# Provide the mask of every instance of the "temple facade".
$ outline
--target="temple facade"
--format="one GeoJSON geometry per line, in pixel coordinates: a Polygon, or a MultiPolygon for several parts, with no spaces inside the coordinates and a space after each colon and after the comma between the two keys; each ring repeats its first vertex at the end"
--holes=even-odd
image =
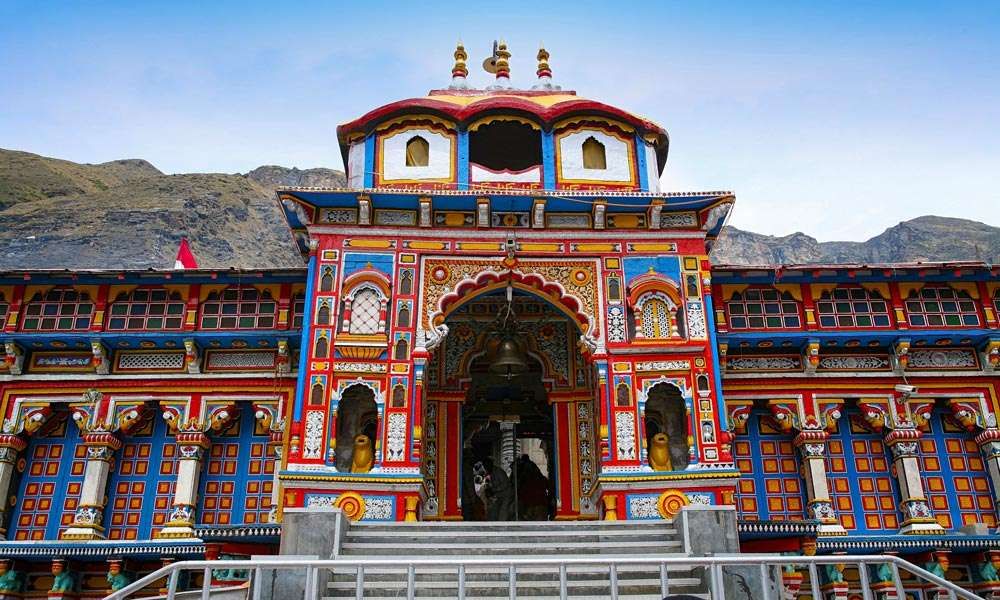
{"type": "MultiPolygon", "coordinates": [[[[470,87],[465,48],[457,47],[450,87],[374,109],[336,130],[348,176],[344,189],[280,189],[276,196],[305,261],[301,269],[248,272],[196,270],[0,272],[1,400],[0,489],[8,500],[0,505],[0,597],[94,598],[173,559],[271,554],[278,550],[283,511],[340,508],[352,521],[673,519],[686,505],[736,506],[743,551],[795,553],[896,553],[983,594],[1000,592],[996,501],[1000,483],[1000,432],[996,418],[1000,360],[1000,269],[982,263],[867,265],[712,266],[707,256],[736,199],[730,191],[667,193],[658,188],[670,148],[666,130],[645,118],[557,87],[543,49],[532,89],[512,88],[506,45],[500,44],[489,63],[493,81],[482,90],[470,87]],[[510,480],[507,504],[482,494],[482,480],[510,480]]],[[[246,574],[216,571],[219,582],[246,574]]]]}

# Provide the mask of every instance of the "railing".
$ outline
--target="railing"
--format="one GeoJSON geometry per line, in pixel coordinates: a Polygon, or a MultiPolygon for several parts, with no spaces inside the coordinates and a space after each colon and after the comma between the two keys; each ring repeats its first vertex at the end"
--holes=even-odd
{"type": "Polygon", "coordinates": [[[560,599],[568,599],[567,568],[574,566],[602,566],[607,568],[611,600],[617,600],[619,568],[625,566],[653,566],[659,568],[660,592],[665,597],[670,594],[669,566],[705,568],[708,574],[707,585],[713,600],[726,600],[723,567],[758,567],[762,583],[761,600],[777,600],[782,597],[782,589],[772,589],[771,582],[780,588],[782,580],[782,567],[791,566],[807,567],[813,599],[822,599],[819,565],[842,565],[856,567],[863,600],[875,600],[868,568],[888,564],[898,600],[906,598],[900,573],[905,571],[917,579],[915,583],[938,588],[952,600],[983,600],[981,597],[896,556],[884,555],[781,556],[748,554],[728,556],[694,556],[651,558],[568,558],[564,559],[500,558],[454,561],[419,559],[409,560],[385,559],[345,560],[264,559],[248,560],[183,561],[170,564],[107,596],[107,600],[125,600],[163,579],[167,578],[166,599],[175,600],[181,573],[185,571],[203,572],[200,600],[210,600],[212,589],[210,584],[213,569],[237,569],[251,572],[251,600],[263,600],[262,590],[265,579],[264,570],[305,570],[303,600],[317,600],[320,596],[321,571],[349,569],[356,571],[355,598],[359,600],[364,596],[365,570],[371,568],[406,569],[406,598],[413,600],[416,591],[415,570],[421,567],[453,568],[457,576],[456,597],[462,600],[466,599],[466,570],[471,567],[506,567],[509,599],[517,599],[517,573],[519,567],[553,567],[558,568],[560,599]]]}

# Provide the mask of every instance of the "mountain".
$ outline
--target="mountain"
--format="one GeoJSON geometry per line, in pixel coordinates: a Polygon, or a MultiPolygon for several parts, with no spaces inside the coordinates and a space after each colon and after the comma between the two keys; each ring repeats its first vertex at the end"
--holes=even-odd
{"type": "MultiPolygon", "coordinates": [[[[0,269],[160,269],[172,267],[181,236],[187,236],[200,267],[215,269],[249,269],[303,267],[303,263],[272,193],[279,187],[340,187],[346,183],[343,172],[325,168],[301,169],[269,165],[259,167],[245,174],[164,174],[148,162],[137,158],[97,164],[80,164],[23,152],[0,149],[0,269]]],[[[1000,229],[974,221],[927,216],[900,223],[866,242],[821,242],[801,232],[778,238],[726,227],[710,256],[716,264],[864,263],[963,260],[1000,261],[1000,229]]]]}
{"type": "Polygon", "coordinates": [[[975,260],[995,263],[1000,262],[1000,228],[970,220],[933,216],[923,216],[891,226],[881,234],[863,242],[819,242],[814,238],[799,232],[779,237],[764,235],[727,227],[717,241],[710,258],[716,264],[761,265],[816,263],[860,263],[865,264],[899,262],[975,260]]]}

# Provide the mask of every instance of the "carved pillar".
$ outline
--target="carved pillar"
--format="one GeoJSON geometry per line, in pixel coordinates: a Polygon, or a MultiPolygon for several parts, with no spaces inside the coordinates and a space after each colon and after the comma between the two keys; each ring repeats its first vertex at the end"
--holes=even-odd
{"type": "Polygon", "coordinates": [[[166,525],[156,536],[160,538],[195,538],[194,532],[200,472],[206,449],[210,448],[210,441],[207,435],[199,430],[177,433],[178,456],[177,467],[177,477],[172,508],[166,525]]]}
{"type": "Polygon", "coordinates": [[[795,438],[793,444],[799,450],[802,463],[802,469],[807,493],[809,516],[820,521],[819,535],[846,535],[846,531],[839,522],[830,497],[826,469],[826,452],[829,435],[828,431],[817,429],[802,430],[795,438]]]}
{"type": "Polygon", "coordinates": [[[891,431],[885,438],[885,442],[890,448],[893,458],[894,470],[900,493],[900,509],[904,516],[903,526],[900,530],[900,534],[923,534],[944,533],[944,529],[935,519],[927,503],[924,493],[919,467],[918,442],[922,432],[911,426],[901,426],[891,431]]]}
{"type": "Polygon", "coordinates": [[[104,431],[84,433],[82,437],[87,451],[87,455],[79,506],[74,516],[74,520],[61,535],[61,539],[70,540],[91,540],[104,538],[103,518],[110,470],[115,452],[121,448],[122,442],[115,434],[104,431]]]}
{"type": "Polygon", "coordinates": [[[21,437],[11,434],[0,434],[0,501],[0,539],[5,539],[8,530],[9,504],[6,500],[11,494],[11,486],[19,453],[26,447],[26,443],[21,437]]]}
{"type": "Polygon", "coordinates": [[[1000,506],[1000,429],[993,427],[985,429],[976,436],[975,440],[983,456],[988,474],[993,485],[995,505],[1000,506]]]}

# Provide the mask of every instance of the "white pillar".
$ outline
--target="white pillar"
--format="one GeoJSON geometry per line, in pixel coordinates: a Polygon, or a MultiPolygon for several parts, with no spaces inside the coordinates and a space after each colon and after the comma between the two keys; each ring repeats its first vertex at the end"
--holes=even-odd
{"type": "Polygon", "coordinates": [[[103,519],[107,489],[111,465],[115,452],[121,448],[122,443],[115,434],[107,432],[95,432],[82,435],[87,452],[83,483],[79,504],[72,523],[62,533],[60,538],[66,540],[87,540],[104,539],[103,519]]]}
{"type": "Polygon", "coordinates": [[[194,528],[196,515],[200,474],[205,452],[210,446],[210,439],[203,432],[182,432],[177,434],[178,455],[177,476],[173,502],[166,526],[157,533],[157,538],[195,538],[194,528]]]}
{"type": "MultiPolygon", "coordinates": [[[[26,442],[17,435],[9,434],[0,434],[0,498],[6,499],[12,495],[11,485],[17,460],[20,453],[26,446],[26,442]]],[[[5,540],[10,526],[8,522],[10,515],[8,502],[0,502],[0,540],[5,540]]]]}

